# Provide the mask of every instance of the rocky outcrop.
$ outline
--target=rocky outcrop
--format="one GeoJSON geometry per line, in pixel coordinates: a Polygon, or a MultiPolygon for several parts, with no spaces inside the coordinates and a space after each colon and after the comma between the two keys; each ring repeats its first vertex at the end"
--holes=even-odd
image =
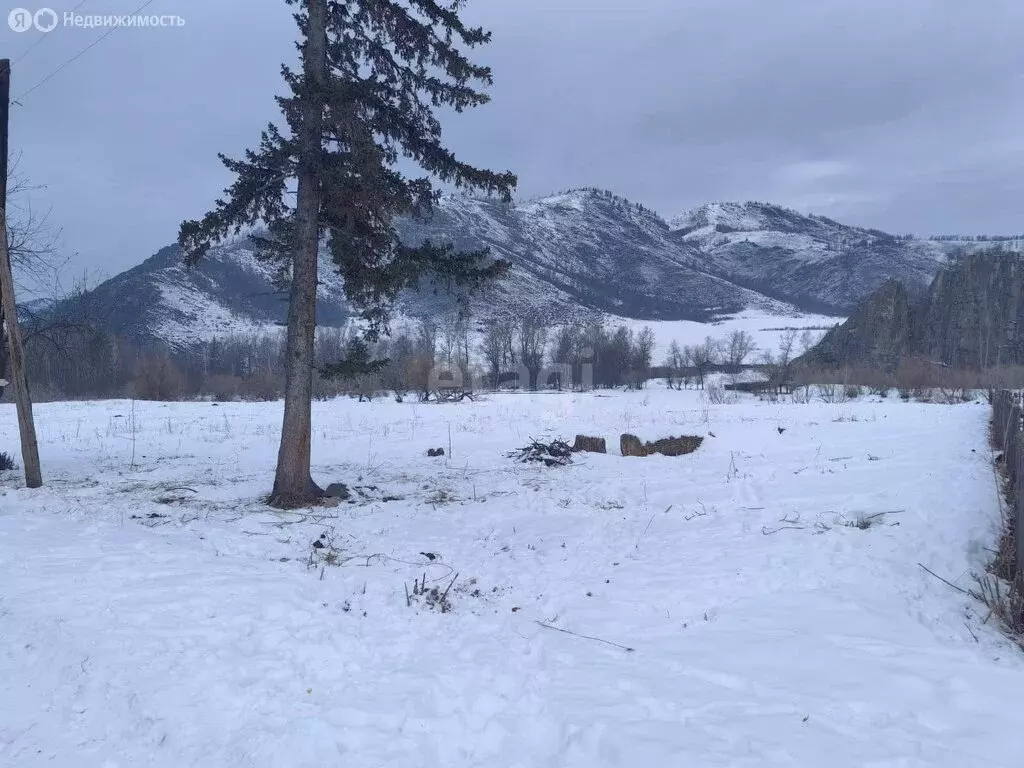
{"type": "Polygon", "coordinates": [[[829,331],[818,345],[802,359],[813,367],[838,368],[855,363],[874,368],[893,370],[898,366],[899,360],[912,344],[912,331],[914,323],[915,305],[906,287],[899,281],[891,280],[886,282],[863,302],[845,322],[829,331]]]}
{"type": "Polygon", "coordinates": [[[813,367],[838,368],[856,366],[893,370],[904,357],[915,356],[953,368],[979,370],[1008,365],[1024,365],[1024,253],[999,249],[957,256],[937,274],[926,292],[915,296],[901,283],[890,280],[864,301],[846,322],[830,331],[801,361],[813,367]]]}

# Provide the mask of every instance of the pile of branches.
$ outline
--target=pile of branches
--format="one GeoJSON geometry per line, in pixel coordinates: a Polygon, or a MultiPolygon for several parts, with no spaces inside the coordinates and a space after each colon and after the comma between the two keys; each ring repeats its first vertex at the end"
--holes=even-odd
{"type": "Polygon", "coordinates": [[[548,467],[559,467],[566,466],[572,463],[572,447],[564,440],[556,439],[549,443],[545,443],[532,439],[530,444],[506,455],[511,458],[515,458],[522,462],[542,463],[548,467]]]}
{"type": "Polygon", "coordinates": [[[438,402],[452,403],[457,402],[461,402],[467,399],[471,401],[476,401],[473,392],[465,389],[454,387],[444,387],[436,390],[435,396],[438,402]]]}

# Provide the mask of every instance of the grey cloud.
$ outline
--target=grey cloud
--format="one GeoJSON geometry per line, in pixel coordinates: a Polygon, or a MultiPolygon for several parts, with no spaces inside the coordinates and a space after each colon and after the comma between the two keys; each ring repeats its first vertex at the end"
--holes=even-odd
{"type": "MultiPolygon", "coordinates": [[[[468,16],[494,30],[494,44],[478,53],[494,70],[493,102],[480,110],[444,119],[449,142],[467,160],[519,173],[523,197],[583,184],[607,187],[669,215],[710,199],[766,199],[846,221],[898,231],[1017,231],[1024,228],[1019,206],[1024,144],[1017,136],[1022,111],[1024,4],[1015,1],[893,0],[477,0],[469,3],[468,16]]],[[[135,263],[174,238],[179,219],[201,213],[228,180],[216,159],[216,152],[237,153],[255,142],[264,123],[278,117],[271,97],[281,90],[279,64],[295,56],[290,11],[280,0],[156,0],[152,13],[178,13],[187,20],[182,29],[119,30],[28,97],[13,113],[12,146],[23,151],[23,169],[47,188],[38,203],[52,204],[68,249],[81,252],[75,264],[113,272],[135,263]]],[[[58,29],[14,66],[15,95],[98,35],[97,31],[58,29]]],[[[4,30],[1,42],[14,59],[32,38],[4,30]]],[[[124,13],[120,3],[96,1],[82,11],[124,13]]]]}

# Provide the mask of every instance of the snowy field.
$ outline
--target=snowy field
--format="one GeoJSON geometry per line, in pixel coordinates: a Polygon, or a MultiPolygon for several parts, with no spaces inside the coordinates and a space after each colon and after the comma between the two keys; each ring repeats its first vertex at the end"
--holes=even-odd
{"type": "MultiPolygon", "coordinates": [[[[994,542],[999,509],[987,439],[987,405],[940,406],[865,399],[840,405],[705,404],[697,392],[650,392],[571,395],[503,395],[458,406],[333,401],[314,405],[314,476],[355,486],[354,503],[284,514],[262,507],[276,456],[280,404],[153,404],[124,402],[45,404],[36,409],[46,487],[28,492],[13,471],[0,476],[0,766],[95,768],[268,766],[637,768],[741,766],[1004,767],[1024,765],[1024,656],[984,620],[984,609],[924,572],[918,563],[966,588],[994,542]],[[564,469],[519,464],[504,455],[535,438],[579,433],[609,437],[609,455],[586,454],[564,469]],[[697,453],[683,457],[622,458],[617,437],[625,430],[647,438],[684,434],[707,436],[697,453]],[[428,588],[448,589],[449,613],[407,590],[425,575],[428,588]],[[445,447],[448,457],[426,458],[431,447],[445,447]]],[[[14,408],[0,406],[0,448],[16,446],[14,408]]]]}
{"type": "Polygon", "coordinates": [[[845,318],[811,314],[777,315],[752,310],[748,310],[715,323],[701,323],[690,321],[645,321],[628,318],[608,317],[607,324],[613,328],[623,324],[637,332],[648,326],[654,333],[656,344],[653,357],[654,364],[661,364],[667,355],[673,340],[681,346],[701,344],[709,336],[714,339],[725,340],[736,330],[743,330],[750,334],[758,348],[748,362],[759,359],[763,351],[777,352],[780,340],[788,329],[812,329],[815,339],[820,338],[827,330],[843,322],[845,318]]]}

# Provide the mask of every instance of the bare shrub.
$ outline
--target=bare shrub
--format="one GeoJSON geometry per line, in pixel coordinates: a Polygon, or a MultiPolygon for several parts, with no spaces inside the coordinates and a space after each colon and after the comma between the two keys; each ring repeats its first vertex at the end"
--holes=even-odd
{"type": "Polygon", "coordinates": [[[984,372],[977,384],[978,388],[985,387],[996,389],[1013,389],[1024,388],[1024,366],[1005,366],[991,369],[984,372]]]}
{"type": "Polygon", "coordinates": [[[315,373],[313,385],[313,396],[316,401],[325,401],[337,398],[344,394],[346,390],[343,382],[336,379],[327,378],[315,373]]]}
{"type": "Polygon", "coordinates": [[[5,452],[0,452],[0,471],[8,471],[16,468],[13,458],[5,452]]]}
{"type": "Polygon", "coordinates": [[[896,383],[901,398],[905,400],[914,399],[923,399],[927,389],[933,381],[933,374],[932,365],[919,358],[903,358],[896,371],[896,383]]]}
{"type": "Polygon", "coordinates": [[[280,376],[268,373],[243,378],[239,383],[238,393],[241,398],[247,401],[270,402],[283,397],[283,382],[280,376]]]}
{"type": "Polygon", "coordinates": [[[1024,579],[1019,578],[1011,582],[1007,582],[992,573],[976,577],[978,589],[972,593],[975,598],[983,602],[1000,621],[1004,629],[1024,648],[1024,579]]]}
{"type": "Polygon", "coordinates": [[[144,358],[138,365],[134,381],[134,393],[137,398],[146,400],[171,401],[180,399],[184,389],[184,378],[177,366],[166,356],[144,358]]]}
{"type": "Polygon", "coordinates": [[[736,403],[737,399],[735,394],[726,390],[723,384],[719,382],[709,383],[706,389],[706,396],[708,401],[712,404],[720,405],[723,404],[731,404],[736,403]]]}
{"type": "Polygon", "coordinates": [[[846,387],[833,383],[823,383],[818,386],[818,395],[822,402],[830,404],[838,404],[845,403],[848,399],[846,387]]]}
{"type": "Polygon", "coordinates": [[[213,374],[206,379],[205,387],[207,394],[211,395],[214,400],[227,402],[237,400],[240,392],[243,380],[240,377],[228,374],[213,374]]]}
{"type": "Polygon", "coordinates": [[[972,387],[978,384],[979,378],[977,374],[967,371],[943,368],[938,371],[936,400],[944,404],[957,404],[967,402],[971,399],[972,387]]]}

